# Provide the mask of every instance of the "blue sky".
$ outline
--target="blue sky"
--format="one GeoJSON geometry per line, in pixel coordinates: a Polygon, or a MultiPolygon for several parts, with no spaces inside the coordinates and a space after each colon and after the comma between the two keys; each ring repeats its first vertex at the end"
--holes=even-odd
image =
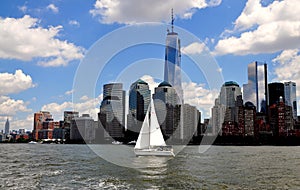
{"type": "MultiPolygon", "coordinates": [[[[0,129],[4,128],[5,119],[9,116],[12,130],[21,128],[32,129],[33,113],[42,110],[46,110],[52,112],[56,120],[61,120],[63,111],[72,109],[72,94],[74,90],[73,83],[81,63],[93,48],[93,44],[98,40],[109,35],[114,30],[144,22],[160,22],[166,27],[162,34],[166,34],[167,25],[170,20],[170,9],[174,8],[175,20],[175,31],[186,30],[201,40],[187,45],[187,41],[182,41],[182,49],[186,56],[203,52],[203,42],[211,53],[218,64],[220,73],[225,81],[234,80],[241,86],[247,82],[247,65],[254,61],[267,62],[269,70],[269,82],[276,81],[287,81],[291,80],[297,82],[298,110],[300,103],[300,68],[299,64],[300,60],[300,4],[298,0],[284,0],[280,1],[264,0],[243,0],[239,1],[227,0],[188,0],[184,1],[172,0],[161,1],[133,0],[49,0],[40,1],[30,0],[24,1],[16,0],[0,1],[0,129]]],[[[150,62],[157,66],[158,70],[162,67],[164,56],[164,45],[148,45],[133,47],[121,52],[111,60],[97,81],[93,94],[82,94],[74,106],[80,113],[91,112],[95,114],[98,110],[103,84],[123,79],[122,73],[126,73],[131,64],[132,68],[150,62]]],[[[187,102],[196,106],[203,112],[204,117],[210,115],[210,109],[219,91],[209,89],[202,74],[195,72],[188,59],[183,57],[182,62],[182,68],[191,79],[185,85],[187,102]]],[[[143,79],[154,87],[160,81],[145,75],[143,79]]],[[[178,32],[180,38],[184,39],[182,32],[178,32]]]]}

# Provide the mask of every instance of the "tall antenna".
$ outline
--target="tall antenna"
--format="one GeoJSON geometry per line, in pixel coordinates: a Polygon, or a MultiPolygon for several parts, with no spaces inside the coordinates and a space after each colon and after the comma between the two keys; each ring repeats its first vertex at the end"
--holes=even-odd
{"type": "Polygon", "coordinates": [[[174,30],[174,19],[175,21],[173,14],[173,7],[171,10],[171,16],[172,22],[171,20],[172,30],[172,34],[174,30]]]}

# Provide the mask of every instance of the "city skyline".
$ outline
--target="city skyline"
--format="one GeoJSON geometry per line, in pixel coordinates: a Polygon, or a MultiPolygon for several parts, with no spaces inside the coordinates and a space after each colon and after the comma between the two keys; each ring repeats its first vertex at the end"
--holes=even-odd
{"type": "MultiPolygon", "coordinates": [[[[32,129],[33,113],[42,110],[50,111],[56,120],[60,119],[64,110],[72,110],[72,85],[74,76],[80,60],[95,41],[114,30],[126,25],[150,21],[170,23],[170,10],[174,8],[175,28],[180,27],[192,33],[202,40],[215,56],[225,81],[235,80],[240,85],[247,84],[247,65],[255,61],[268,63],[269,82],[285,82],[292,81],[297,84],[297,104],[299,112],[299,86],[300,82],[299,53],[299,35],[296,31],[299,26],[299,16],[294,9],[299,9],[295,0],[274,1],[256,1],[252,0],[235,2],[225,1],[208,1],[203,4],[182,3],[170,2],[170,5],[160,11],[154,8],[160,6],[160,2],[154,2],[152,6],[143,6],[141,13],[129,10],[121,2],[114,8],[110,3],[101,8],[101,1],[89,1],[91,2],[67,1],[60,2],[54,1],[37,2],[33,1],[10,1],[1,2],[0,37],[7,36],[0,47],[0,58],[2,66],[0,72],[1,89],[0,94],[0,126],[4,126],[8,116],[11,129],[27,128],[32,129]],[[104,11],[106,7],[110,12],[104,11]],[[132,16],[128,11],[134,12],[132,16]]],[[[183,55],[181,63],[182,68],[192,78],[192,82],[182,85],[187,92],[185,95],[189,101],[201,108],[206,118],[215,97],[209,93],[207,84],[203,82],[202,77],[192,73],[188,60],[183,56],[189,54],[197,54],[205,45],[197,43],[191,45],[181,40],[181,51],[183,55]],[[196,89],[197,94],[192,94],[187,90],[191,88],[196,89]]],[[[158,58],[163,68],[164,58],[164,47],[153,47],[158,50],[144,52],[140,50],[134,54],[137,58],[150,57],[158,58]]],[[[82,96],[82,105],[78,111],[84,113],[92,109],[99,111],[99,105],[94,106],[94,101],[101,102],[101,97],[82,96]]],[[[106,76],[95,89],[98,94],[102,94],[102,84],[114,81],[115,73],[106,76]]],[[[126,57],[116,58],[115,62],[130,63],[126,57]]],[[[138,5],[146,5],[142,0],[138,5]]]]}

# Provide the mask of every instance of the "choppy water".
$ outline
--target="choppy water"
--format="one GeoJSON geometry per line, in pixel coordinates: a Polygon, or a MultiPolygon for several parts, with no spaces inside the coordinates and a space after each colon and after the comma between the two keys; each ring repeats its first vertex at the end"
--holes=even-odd
{"type": "MultiPolygon", "coordinates": [[[[148,157],[140,158],[132,157],[132,162],[144,163],[149,167],[136,169],[118,166],[104,160],[98,156],[86,145],[52,145],[38,144],[34,145],[30,144],[0,144],[0,189],[300,189],[300,147],[278,147],[268,146],[256,147],[214,146],[204,153],[199,153],[197,146],[191,146],[186,148],[173,159],[163,162],[163,158],[148,157]]],[[[115,146],[107,145],[101,145],[112,148],[115,146]]]]}

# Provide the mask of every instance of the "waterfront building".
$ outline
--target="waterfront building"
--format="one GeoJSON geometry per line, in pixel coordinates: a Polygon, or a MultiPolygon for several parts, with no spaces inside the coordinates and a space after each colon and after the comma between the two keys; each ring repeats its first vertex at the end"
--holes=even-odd
{"type": "Polygon", "coordinates": [[[60,128],[60,122],[56,121],[52,121],[54,120],[51,118],[46,119],[46,120],[42,122],[42,130],[41,128],[38,132],[38,139],[53,139],[53,133],[54,129],[59,128],[60,128]]]}
{"type": "Polygon", "coordinates": [[[18,132],[18,134],[25,134],[25,129],[19,129],[18,132]]]}
{"type": "Polygon", "coordinates": [[[185,144],[189,143],[191,139],[192,139],[194,135],[197,136],[197,129],[199,122],[200,119],[201,121],[201,114],[197,108],[188,104],[182,104],[182,110],[181,108],[183,115],[183,125],[180,125],[180,140],[185,144]]]}
{"type": "Polygon", "coordinates": [[[290,106],[285,104],[285,110],[284,114],[285,118],[285,125],[287,132],[293,129],[294,129],[294,123],[293,112],[293,108],[290,106]]]}
{"type": "Polygon", "coordinates": [[[224,120],[226,108],[226,106],[220,103],[220,98],[216,98],[215,103],[211,111],[212,115],[211,121],[212,131],[212,135],[217,135],[221,133],[221,130],[224,120]]]}
{"type": "Polygon", "coordinates": [[[169,29],[167,34],[166,41],[165,56],[164,75],[164,81],[168,83],[173,86],[176,91],[177,95],[179,96],[178,103],[179,104],[183,103],[183,93],[181,81],[181,61],[180,40],[178,36],[178,33],[174,32],[174,27],[173,10],[172,12],[172,28],[170,32],[169,29]]]}
{"type": "Polygon", "coordinates": [[[232,81],[227,81],[229,82],[225,82],[223,86],[221,87],[221,91],[218,98],[215,100],[215,104],[213,108],[212,109],[212,119],[213,135],[222,134],[221,131],[224,122],[225,122],[229,125],[233,125],[231,124],[238,121],[238,115],[239,111],[237,105],[241,104],[241,95],[242,97],[241,89],[237,83],[232,81]]]}
{"type": "Polygon", "coordinates": [[[292,115],[294,120],[297,120],[297,107],[296,90],[296,83],[291,81],[287,82],[284,82],[284,90],[285,104],[291,107],[292,107],[292,115]]]}
{"type": "Polygon", "coordinates": [[[4,134],[1,132],[0,133],[0,142],[5,141],[5,139],[6,139],[4,134]]]}
{"type": "MultiPolygon", "coordinates": [[[[68,140],[66,141],[70,140],[70,132],[71,120],[75,119],[73,118],[78,118],[79,116],[79,112],[75,111],[64,111],[63,120],[63,139],[68,140]]],[[[55,135],[56,133],[59,137],[59,135],[61,132],[61,131],[56,129],[55,131],[55,135]]]]}
{"type": "Polygon", "coordinates": [[[99,125],[107,131],[108,132],[104,134],[106,138],[112,137],[116,140],[122,140],[123,137],[124,139],[125,123],[125,92],[123,89],[123,84],[121,83],[112,83],[108,84],[103,85],[103,101],[102,101],[100,106],[99,121],[99,125]]]}
{"type": "MultiPolygon", "coordinates": [[[[270,104],[270,125],[271,131],[272,131],[274,136],[281,136],[285,134],[286,134],[286,128],[287,130],[285,123],[285,107],[284,102],[282,97],[279,97],[279,99],[277,102],[277,103],[270,104]]],[[[274,88],[278,86],[273,86],[274,88]]],[[[271,93],[273,91],[270,91],[270,95],[271,93]]],[[[275,102],[275,97],[274,100],[275,102]]],[[[274,90],[273,88],[272,90],[274,90]]]]}
{"type": "Polygon", "coordinates": [[[92,143],[95,139],[96,138],[95,131],[95,123],[93,119],[94,118],[91,118],[89,114],[82,114],[82,116],[81,117],[77,117],[71,120],[70,136],[70,140],[73,141],[84,141],[87,143],[92,143]]]}
{"type": "Polygon", "coordinates": [[[256,109],[255,105],[251,102],[246,102],[244,108],[244,130],[245,136],[251,136],[255,135],[257,131],[255,131],[256,113],[256,109]]]}
{"type": "Polygon", "coordinates": [[[70,127],[71,121],[73,119],[79,117],[79,112],[75,111],[64,111],[64,121],[63,119],[64,123],[64,127],[70,127]]]}
{"type": "Polygon", "coordinates": [[[34,113],[33,134],[33,138],[36,140],[40,139],[39,138],[39,131],[43,130],[43,122],[47,120],[50,121],[48,120],[53,120],[52,117],[51,113],[47,111],[39,111],[41,112],[34,113]]]}
{"type": "Polygon", "coordinates": [[[279,104],[280,98],[281,97],[283,102],[285,102],[284,83],[283,85],[283,83],[275,82],[274,83],[270,83],[268,84],[269,96],[269,105],[272,106],[274,104],[279,104]]]}
{"type": "Polygon", "coordinates": [[[238,95],[237,98],[235,106],[235,117],[236,127],[234,131],[235,134],[233,135],[239,136],[243,136],[245,132],[245,126],[244,107],[243,102],[242,95],[238,95]]]}
{"type": "MultiPolygon", "coordinates": [[[[178,96],[175,89],[169,83],[164,81],[159,84],[155,89],[155,93],[153,95],[153,99],[159,123],[160,124],[163,135],[167,138],[171,137],[173,133],[178,127],[180,124],[180,105],[178,105],[178,96]]],[[[177,137],[180,137],[180,133],[179,136],[177,137]]]]}
{"type": "Polygon", "coordinates": [[[130,140],[137,140],[137,138],[141,128],[143,122],[150,103],[151,93],[148,83],[140,79],[139,79],[130,86],[129,95],[129,110],[127,118],[127,132],[131,132],[130,136],[130,140]]]}
{"type": "Polygon", "coordinates": [[[256,107],[256,112],[263,112],[267,114],[268,101],[268,97],[267,74],[267,64],[262,64],[256,61],[249,64],[248,65],[248,83],[243,85],[243,100],[246,102],[252,102],[256,107]]]}
{"type": "Polygon", "coordinates": [[[5,125],[5,127],[4,134],[8,135],[10,132],[10,124],[8,118],[7,119],[5,125]]]}

